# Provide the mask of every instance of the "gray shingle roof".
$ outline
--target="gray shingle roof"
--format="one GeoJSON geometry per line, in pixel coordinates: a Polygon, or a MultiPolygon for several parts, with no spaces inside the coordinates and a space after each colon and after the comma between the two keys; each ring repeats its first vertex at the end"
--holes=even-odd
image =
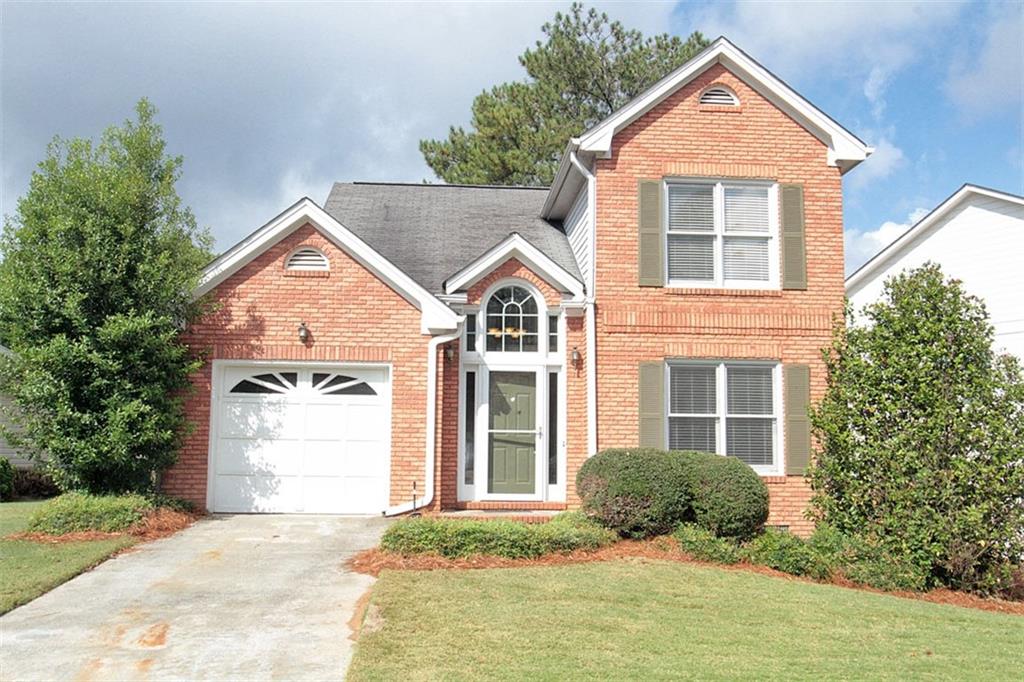
{"type": "Polygon", "coordinates": [[[560,226],[538,217],[547,193],[545,189],[481,186],[367,183],[335,183],[323,208],[327,212],[432,293],[443,293],[443,282],[514,232],[520,235],[577,278],[581,277],[566,236],[560,226]]]}

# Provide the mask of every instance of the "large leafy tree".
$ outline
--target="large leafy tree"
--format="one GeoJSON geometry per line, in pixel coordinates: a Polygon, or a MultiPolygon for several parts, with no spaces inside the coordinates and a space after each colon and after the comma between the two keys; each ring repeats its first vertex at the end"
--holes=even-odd
{"type": "Polygon", "coordinates": [[[945,279],[938,265],[928,264],[886,281],[882,300],[865,308],[863,323],[837,327],[832,347],[825,352],[828,374],[828,391],[810,417],[820,446],[811,474],[815,507],[823,519],[844,532],[865,536],[912,562],[936,583],[988,592],[1004,587],[1011,567],[1024,560],[1024,384],[1017,359],[993,352],[993,329],[982,301],[966,293],[958,280],[945,279]]]}
{"type": "Polygon", "coordinates": [[[501,84],[476,96],[472,106],[471,130],[453,126],[445,140],[422,140],[419,145],[426,161],[438,177],[449,183],[543,185],[551,183],[560,156],[570,137],[580,134],[644,91],[655,82],[707,46],[708,42],[698,31],[685,40],[665,34],[648,37],[576,2],[567,14],[559,13],[541,29],[547,38],[518,58],[528,75],[528,79],[501,84]]]}
{"type": "Polygon", "coordinates": [[[180,398],[197,363],[179,338],[182,327],[202,312],[191,292],[209,255],[210,238],[179,199],[174,186],[181,172],[182,158],[168,156],[154,107],[144,99],[136,106],[136,119],[106,130],[97,144],[85,139],[54,139],[13,216],[6,220],[0,248],[0,340],[12,352],[2,357],[2,387],[14,402],[10,415],[18,427],[6,435],[31,453],[45,457],[61,488],[103,492],[151,489],[158,473],[173,462],[184,424],[180,398]]]}

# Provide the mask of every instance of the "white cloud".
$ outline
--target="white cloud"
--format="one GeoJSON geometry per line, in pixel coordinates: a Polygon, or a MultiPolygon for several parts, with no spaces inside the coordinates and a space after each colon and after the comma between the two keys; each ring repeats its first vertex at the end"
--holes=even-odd
{"type": "Polygon", "coordinates": [[[929,213],[929,209],[919,207],[910,212],[903,222],[887,221],[872,230],[846,230],[844,235],[846,273],[851,273],[870,258],[894,241],[929,213]]]}
{"type": "Polygon", "coordinates": [[[980,119],[1007,109],[1024,110],[1024,30],[1024,5],[1017,3],[1008,3],[994,12],[984,31],[983,43],[979,49],[962,50],[952,63],[944,89],[947,95],[967,119],[980,119]]]}
{"type": "Polygon", "coordinates": [[[886,103],[884,97],[885,92],[891,79],[891,73],[889,69],[880,65],[875,65],[872,68],[864,85],[863,90],[865,96],[872,105],[872,116],[877,122],[881,119],[886,107],[886,103]]]}
{"type": "Polygon", "coordinates": [[[903,150],[894,143],[894,131],[890,129],[880,133],[870,132],[866,136],[871,142],[875,149],[868,162],[861,165],[848,177],[848,186],[852,189],[859,190],[874,182],[888,177],[901,168],[905,166],[907,161],[903,150]]]}

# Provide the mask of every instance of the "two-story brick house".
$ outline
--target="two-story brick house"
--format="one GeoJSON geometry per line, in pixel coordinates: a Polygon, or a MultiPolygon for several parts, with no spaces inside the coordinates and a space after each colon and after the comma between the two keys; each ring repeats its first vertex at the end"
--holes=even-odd
{"type": "Polygon", "coordinates": [[[573,481],[582,461],[601,448],[638,445],[707,450],[741,458],[763,476],[771,492],[771,523],[807,530],[802,514],[809,492],[802,475],[811,449],[805,408],[824,388],[821,353],[844,298],[841,176],[871,154],[871,149],[726,40],[722,38],[616,113],[569,143],[550,189],[363,183],[335,184],[323,208],[304,198],[211,263],[197,292],[217,300],[218,310],[189,330],[191,344],[210,353],[187,405],[195,428],[163,487],[214,511],[375,513],[454,509],[560,509],[577,503],[573,481]]]}

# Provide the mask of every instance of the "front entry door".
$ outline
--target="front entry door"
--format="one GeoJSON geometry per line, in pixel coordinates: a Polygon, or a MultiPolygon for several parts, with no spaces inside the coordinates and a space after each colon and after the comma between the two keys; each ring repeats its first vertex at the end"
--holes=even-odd
{"type": "Polygon", "coordinates": [[[536,490],[536,460],[538,433],[536,417],[537,413],[537,374],[533,372],[505,371],[491,371],[489,375],[488,470],[487,491],[491,494],[534,494],[536,490]]]}

